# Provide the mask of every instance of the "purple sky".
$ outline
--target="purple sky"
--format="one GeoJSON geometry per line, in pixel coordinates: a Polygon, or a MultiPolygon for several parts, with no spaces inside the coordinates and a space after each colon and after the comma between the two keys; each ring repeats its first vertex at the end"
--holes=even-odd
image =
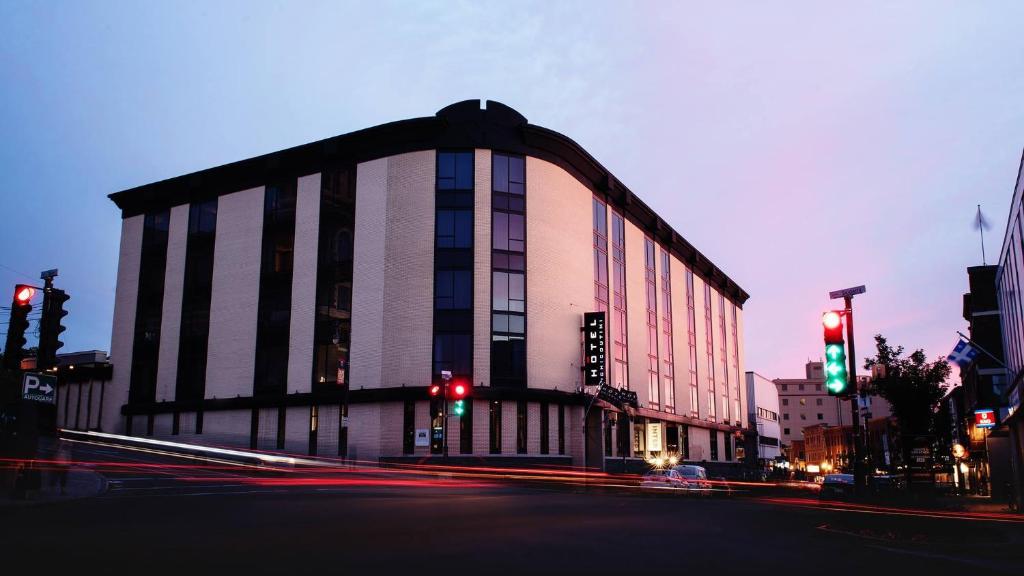
{"type": "Polygon", "coordinates": [[[109,347],[120,216],[106,193],[397,119],[431,114],[449,103],[469,98],[495,99],[516,108],[533,122],[562,132],[577,140],[752,295],[746,307],[746,367],[769,377],[801,376],[804,361],[821,356],[820,313],[829,307],[828,290],[866,283],[869,293],[856,299],[859,349],[864,356],[876,331],[933,356],[947,353],[965,324],[960,315],[967,266],[981,263],[979,241],[970,224],[978,202],[994,224],[987,243],[990,263],[997,257],[1024,140],[1024,3],[948,3],[928,1],[842,11],[810,3],[667,4],[529,3],[378,3],[346,7],[336,3],[77,2],[60,4],[0,3],[0,182],[5,216],[20,207],[19,217],[0,228],[0,287],[37,278],[41,269],[60,267],[59,283],[72,294],[66,350],[109,347]]]}

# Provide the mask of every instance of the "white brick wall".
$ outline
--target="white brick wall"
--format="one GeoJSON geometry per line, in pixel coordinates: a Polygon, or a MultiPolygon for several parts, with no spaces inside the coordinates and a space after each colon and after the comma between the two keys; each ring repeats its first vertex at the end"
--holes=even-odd
{"type": "MultiPolygon", "coordinates": [[[[316,304],[316,289],[319,231],[319,217],[321,182],[321,174],[299,177],[297,187],[296,222],[294,244],[294,262],[292,283],[287,389],[289,393],[312,391],[312,369],[316,304]]],[[[308,451],[308,442],[302,446],[302,451],[308,451]]]]}
{"type": "MultiPolygon", "coordinates": [[[[349,457],[358,460],[376,460],[381,454],[382,437],[385,432],[381,427],[382,404],[353,404],[349,406],[349,457]]],[[[401,449],[400,443],[398,454],[401,449]]]]}
{"type": "Polygon", "coordinates": [[[384,387],[407,386],[424,386],[430,383],[433,327],[433,264],[435,196],[435,152],[431,150],[393,156],[388,159],[388,189],[386,249],[385,258],[383,358],[385,364],[382,379],[384,387]]]}
{"type": "Polygon", "coordinates": [[[580,380],[580,329],[583,313],[593,309],[593,258],[591,192],[561,168],[542,160],[528,157],[526,162],[527,178],[527,277],[527,360],[528,384],[530,388],[556,389],[568,392],[573,392],[580,380]]]}
{"type": "Polygon", "coordinates": [[[285,451],[290,453],[301,454],[307,454],[309,450],[310,418],[310,406],[302,406],[300,407],[291,407],[287,408],[285,423],[285,451]]]}
{"type": "Polygon", "coordinates": [[[502,401],[502,455],[517,455],[517,401],[502,401]]]}
{"type": "MultiPolygon", "coordinates": [[[[204,443],[248,448],[250,444],[251,422],[251,410],[233,410],[229,411],[208,412],[204,413],[203,435],[196,437],[201,438],[204,443]]],[[[136,428],[141,431],[145,428],[136,428]]]]}
{"type": "Polygon", "coordinates": [[[643,232],[627,219],[625,223],[626,284],[627,318],[629,376],[630,389],[636,391],[641,405],[649,406],[651,400],[648,388],[648,354],[646,310],[644,236],[643,232]]]}
{"type": "MultiPolygon", "coordinates": [[[[474,371],[474,381],[476,385],[490,385],[491,324],[491,249],[492,245],[491,184],[491,150],[479,149],[475,153],[475,184],[474,241],[475,252],[474,265],[474,347],[473,351],[474,371]]],[[[484,452],[488,449],[485,443],[484,452]]]]}
{"type": "Polygon", "coordinates": [[[359,219],[354,232],[354,244],[351,353],[352,387],[357,388],[376,388],[381,386],[384,300],[384,274],[388,160],[384,158],[360,164],[357,169],[356,213],[359,219]]]}
{"type": "Polygon", "coordinates": [[[527,435],[527,446],[528,454],[533,455],[540,455],[541,420],[540,417],[540,404],[535,402],[529,402],[527,409],[527,420],[528,424],[527,435]]]}
{"type": "MultiPolygon", "coordinates": [[[[153,436],[158,438],[169,439],[172,437],[173,423],[173,414],[167,413],[163,414],[157,414],[154,418],[154,431],[153,436]]],[[[138,435],[145,433],[145,423],[142,428],[137,429],[134,433],[138,435]]]]}
{"type": "Polygon", "coordinates": [[[380,439],[381,455],[395,456],[402,454],[403,442],[403,428],[404,402],[388,402],[381,405],[378,422],[380,439]]]}
{"type": "Polygon", "coordinates": [[[143,215],[126,218],[122,222],[122,226],[112,331],[111,350],[111,361],[113,365],[113,375],[104,400],[103,419],[103,432],[124,433],[125,419],[121,416],[120,409],[127,402],[130,382],[131,365],[142,243],[143,215]]]}
{"type": "Polygon", "coordinates": [[[317,455],[321,457],[332,458],[338,457],[338,448],[340,417],[340,406],[336,405],[320,405],[319,412],[317,436],[317,455]]]}
{"type": "Polygon", "coordinates": [[[490,402],[483,400],[473,400],[473,427],[474,433],[473,454],[478,455],[487,455],[489,451],[490,427],[490,411],[489,413],[490,402]]]}
{"type": "Polygon", "coordinates": [[[170,214],[169,231],[163,300],[155,397],[157,401],[169,401],[175,399],[176,385],[177,361],[179,347],[181,316],[189,217],[189,204],[172,207],[170,214]]]}
{"type": "MultiPolygon", "coordinates": [[[[222,196],[219,200],[215,245],[209,340],[206,380],[206,398],[225,398],[239,395],[248,396],[252,393],[260,278],[262,227],[264,203],[264,186],[222,196]]],[[[218,420],[220,416],[210,413],[210,421],[218,420]]]]}

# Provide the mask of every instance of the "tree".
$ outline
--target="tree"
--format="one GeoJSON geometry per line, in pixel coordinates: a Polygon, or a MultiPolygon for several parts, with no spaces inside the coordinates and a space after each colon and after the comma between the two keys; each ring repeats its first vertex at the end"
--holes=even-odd
{"type": "Polygon", "coordinates": [[[868,387],[868,393],[880,396],[890,404],[892,413],[897,420],[902,439],[901,444],[904,464],[910,462],[911,437],[934,432],[934,414],[939,403],[945,394],[945,382],[951,371],[950,366],[943,357],[929,363],[923,350],[918,349],[904,357],[904,346],[890,346],[886,338],[879,334],[875,337],[876,355],[865,360],[865,368],[870,370],[875,366],[884,367],[883,375],[872,381],[868,387]]]}

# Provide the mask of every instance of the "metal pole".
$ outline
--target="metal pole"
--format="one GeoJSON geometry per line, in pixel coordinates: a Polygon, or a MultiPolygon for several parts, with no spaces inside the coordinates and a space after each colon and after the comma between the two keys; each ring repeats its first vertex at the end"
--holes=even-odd
{"type": "Polygon", "coordinates": [[[859,394],[857,378],[853,320],[852,295],[845,296],[847,338],[849,343],[849,376],[852,389],[851,402],[851,411],[853,430],[853,444],[852,448],[855,494],[859,495],[862,491],[862,486],[864,482],[864,476],[861,462],[859,445],[860,441],[859,398],[859,394]]]}
{"type": "Polygon", "coordinates": [[[447,431],[448,421],[448,404],[447,399],[449,382],[451,378],[451,374],[446,372],[442,374],[443,386],[443,401],[442,424],[443,448],[443,457],[447,459],[448,453],[448,435],[447,431]]]}

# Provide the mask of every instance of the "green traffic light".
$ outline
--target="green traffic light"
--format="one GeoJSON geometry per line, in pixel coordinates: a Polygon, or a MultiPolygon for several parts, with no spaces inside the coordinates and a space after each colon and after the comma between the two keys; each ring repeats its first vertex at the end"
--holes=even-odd
{"type": "Polygon", "coordinates": [[[839,358],[839,356],[843,355],[843,346],[839,344],[831,344],[826,346],[826,357],[830,360],[835,360],[839,358]]]}
{"type": "Polygon", "coordinates": [[[462,416],[465,411],[465,406],[463,400],[457,400],[454,404],[453,409],[453,413],[458,416],[462,416]]]}

